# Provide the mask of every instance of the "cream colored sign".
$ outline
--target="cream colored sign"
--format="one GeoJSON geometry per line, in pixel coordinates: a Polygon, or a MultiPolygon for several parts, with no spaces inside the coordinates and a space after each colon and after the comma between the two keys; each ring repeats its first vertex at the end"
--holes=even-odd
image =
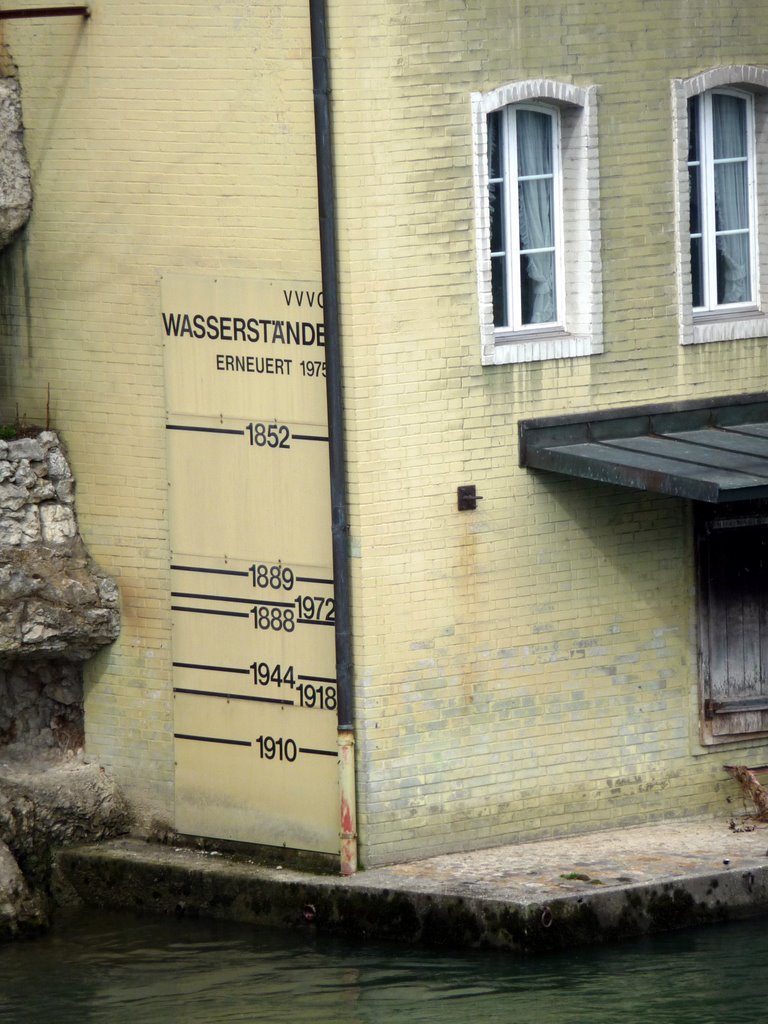
{"type": "Polygon", "coordinates": [[[161,326],[165,353],[170,511],[176,766],[176,827],[183,833],[335,853],[339,851],[335,655],[324,331],[320,289],[291,283],[167,276],[162,282],[161,326]]]}

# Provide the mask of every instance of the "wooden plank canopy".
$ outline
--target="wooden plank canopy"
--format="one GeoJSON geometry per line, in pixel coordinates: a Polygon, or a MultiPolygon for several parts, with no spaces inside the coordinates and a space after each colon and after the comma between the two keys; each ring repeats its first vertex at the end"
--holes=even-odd
{"type": "Polygon", "coordinates": [[[519,424],[521,466],[712,503],[768,498],[768,393],[634,407],[585,414],[523,420],[519,424]]]}

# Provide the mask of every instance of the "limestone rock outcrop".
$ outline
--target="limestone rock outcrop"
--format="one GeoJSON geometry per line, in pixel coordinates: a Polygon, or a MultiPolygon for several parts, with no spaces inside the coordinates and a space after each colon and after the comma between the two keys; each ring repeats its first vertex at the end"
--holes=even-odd
{"type": "Polygon", "coordinates": [[[0,839],[24,867],[26,875],[39,882],[43,853],[50,845],[59,846],[75,842],[94,841],[116,834],[125,827],[127,820],[126,807],[112,780],[102,768],[79,757],[74,756],[57,762],[43,760],[35,764],[0,757],[0,839]]]}
{"type": "Polygon", "coordinates": [[[82,704],[82,662],[116,637],[119,630],[118,592],[114,581],[99,570],[87,552],[77,528],[74,505],[75,485],[67,457],[56,433],[46,430],[35,436],[0,442],[0,748],[10,745],[36,749],[76,750],[83,745],[82,704]]]}
{"type": "Polygon", "coordinates": [[[126,831],[128,823],[127,807],[110,778],[98,765],[85,763],[82,757],[72,756],[59,761],[43,758],[34,763],[0,756],[0,941],[38,930],[47,923],[49,902],[47,896],[52,848],[83,841],[94,841],[126,831]]]}
{"type": "Polygon", "coordinates": [[[116,638],[119,628],[118,595],[114,582],[98,570],[86,550],[77,529],[74,508],[74,483],[69,465],[56,433],[47,430],[36,437],[0,442],[0,664],[19,659],[62,658],[67,661],[82,661],[116,638]]]}
{"type": "Polygon", "coordinates": [[[33,892],[28,885],[15,859],[6,845],[0,841],[0,941],[26,934],[44,927],[47,922],[45,902],[41,894],[33,892]]]}
{"type": "Polygon", "coordinates": [[[0,249],[4,248],[27,222],[31,213],[32,205],[31,173],[23,141],[23,128],[20,89],[18,81],[12,78],[0,78],[0,249]]]}
{"type": "Polygon", "coordinates": [[[63,448],[55,432],[43,431],[35,436],[0,441],[0,940],[25,934],[45,925],[48,913],[51,849],[68,843],[97,840],[127,829],[127,810],[112,781],[98,765],[88,763],[84,756],[82,663],[119,634],[118,592],[114,581],[100,571],[88,553],[78,531],[74,506],[74,480],[63,448]]]}

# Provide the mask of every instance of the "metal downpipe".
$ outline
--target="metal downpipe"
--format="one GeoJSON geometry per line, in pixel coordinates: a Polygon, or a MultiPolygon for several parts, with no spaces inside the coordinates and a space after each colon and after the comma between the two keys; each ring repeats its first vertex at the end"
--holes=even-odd
{"type": "Polygon", "coordinates": [[[342,372],[334,177],[330,101],[330,82],[327,40],[327,13],[325,0],[309,0],[318,193],[319,230],[326,339],[326,382],[328,406],[333,565],[336,627],[335,632],[338,703],[338,739],[340,795],[341,870],[346,876],[357,870],[357,844],[353,722],[351,608],[349,581],[346,469],[342,391],[342,372]]]}

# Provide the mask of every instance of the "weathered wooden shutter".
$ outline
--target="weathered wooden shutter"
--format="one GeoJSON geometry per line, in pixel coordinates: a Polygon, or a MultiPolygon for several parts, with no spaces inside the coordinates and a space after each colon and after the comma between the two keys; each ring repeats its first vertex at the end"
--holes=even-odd
{"type": "Polygon", "coordinates": [[[727,515],[725,509],[699,514],[699,574],[701,605],[701,645],[705,730],[710,739],[768,731],[768,515],[763,502],[759,506],[737,507],[727,515]]]}

